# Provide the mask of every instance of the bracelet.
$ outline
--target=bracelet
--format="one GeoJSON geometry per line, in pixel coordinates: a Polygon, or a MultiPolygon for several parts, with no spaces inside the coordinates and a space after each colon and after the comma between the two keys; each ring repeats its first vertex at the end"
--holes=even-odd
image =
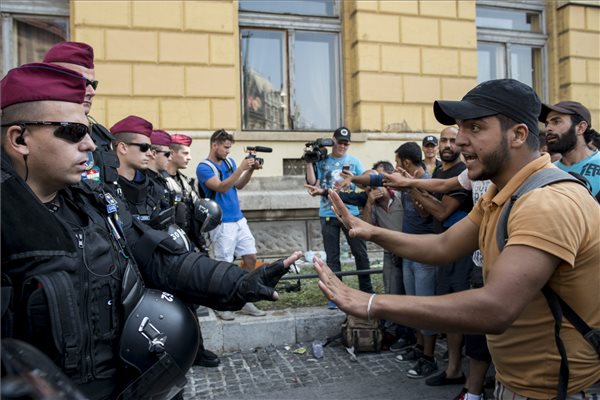
{"type": "Polygon", "coordinates": [[[367,309],[367,318],[369,322],[371,319],[371,309],[373,301],[373,300],[376,296],[376,294],[374,292],[370,297],[368,302],[367,309]]]}

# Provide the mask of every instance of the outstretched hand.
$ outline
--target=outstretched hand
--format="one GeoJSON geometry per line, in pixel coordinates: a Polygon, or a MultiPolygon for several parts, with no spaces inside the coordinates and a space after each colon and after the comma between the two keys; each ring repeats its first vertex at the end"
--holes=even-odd
{"type": "Polygon", "coordinates": [[[406,171],[398,167],[395,172],[391,173],[383,173],[384,177],[383,180],[384,186],[399,188],[403,188],[410,187],[412,182],[414,178],[406,171]]]}
{"type": "Polygon", "coordinates": [[[321,290],[327,299],[332,301],[343,311],[358,317],[367,318],[367,307],[370,294],[356,289],[351,288],[344,284],[321,259],[316,256],[314,258],[314,266],[316,271],[319,276],[319,280],[318,285],[321,290]]]}
{"type": "Polygon", "coordinates": [[[304,187],[307,188],[308,193],[312,196],[319,196],[324,194],[325,190],[325,189],[318,187],[319,186],[305,184],[304,187]]]}
{"type": "Polygon", "coordinates": [[[348,229],[350,237],[357,237],[365,240],[369,240],[371,236],[371,231],[372,225],[353,215],[348,210],[339,196],[336,192],[330,191],[329,196],[332,205],[332,209],[340,222],[348,229]]]}
{"type": "Polygon", "coordinates": [[[284,260],[279,260],[265,266],[260,267],[247,274],[240,283],[239,292],[247,302],[254,302],[264,300],[276,300],[280,297],[274,288],[280,279],[289,269],[290,265],[302,257],[303,253],[297,250],[284,260]]]}

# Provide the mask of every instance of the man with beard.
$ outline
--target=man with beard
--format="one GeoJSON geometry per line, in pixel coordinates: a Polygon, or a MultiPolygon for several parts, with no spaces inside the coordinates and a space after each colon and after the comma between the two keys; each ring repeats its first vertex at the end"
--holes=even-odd
{"type": "Polygon", "coordinates": [[[427,135],[422,142],[422,149],[424,156],[423,161],[425,165],[427,173],[431,176],[436,169],[441,166],[441,161],[437,158],[438,150],[438,139],[433,135],[427,135]]]}
{"type": "MultiPolygon", "coordinates": [[[[432,196],[424,192],[415,191],[413,198],[428,213],[434,217],[434,233],[442,233],[467,215],[473,206],[471,192],[463,189],[459,189],[445,193],[436,193],[432,196]]],[[[436,294],[441,295],[458,292],[470,289],[470,277],[474,266],[471,256],[465,256],[455,261],[442,264],[437,272],[437,283],[436,294]]],[[[432,179],[446,179],[457,176],[467,167],[460,159],[460,148],[455,144],[458,131],[457,127],[447,127],[440,133],[440,157],[443,164],[433,172],[432,179]]],[[[445,371],[426,380],[426,385],[435,386],[454,384],[464,384],[466,378],[462,372],[461,355],[463,340],[462,333],[447,333],[448,349],[448,365],[445,371]]],[[[413,372],[418,373],[416,367],[413,372]]]]}
{"type": "Polygon", "coordinates": [[[579,174],[587,180],[594,196],[600,203],[600,154],[598,150],[591,150],[587,144],[598,133],[592,129],[591,115],[588,109],[580,103],[572,101],[566,101],[551,105],[542,104],[542,110],[538,120],[546,125],[546,137],[548,149],[551,153],[560,153],[563,157],[554,164],[562,170],[579,174]]]}
{"type": "Polygon", "coordinates": [[[336,193],[330,193],[335,212],[348,228],[350,235],[372,241],[401,256],[432,264],[438,264],[470,255],[479,245],[483,256],[484,287],[443,296],[418,297],[366,294],[344,285],[321,260],[315,261],[320,287],[327,299],[334,298],[342,311],[363,318],[380,318],[415,327],[444,331],[486,333],[490,352],[496,369],[495,399],[545,399],[557,397],[561,358],[555,339],[562,336],[568,361],[567,394],[569,399],[592,398],[600,393],[600,360],[594,346],[564,318],[556,322],[541,290],[547,284],[591,327],[600,327],[600,265],[597,257],[600,252],[600,215],[598,204],[583,186],[574,181],[565,181],[538,188],[523,195],[513,203],[507,228],[508,237],[502,251],[498,246],[496,230],[502,209],[526,180],[540,171],[553,167],[547,154],[539,154],[537,133],[541,102],[531,87],[511,78],[483,82],[467,93],[461,101],[436,101],[433,106],[436,119],[444,125],[458,124],[459,132],[456,141],[465,159],[471,180],[491,179],[492,185],[467,216],[439,235],[411,235],[375,227],[349,214],[336,193]],[[553,334],[555,323],[560,329],[559,335],[553,334]]]}

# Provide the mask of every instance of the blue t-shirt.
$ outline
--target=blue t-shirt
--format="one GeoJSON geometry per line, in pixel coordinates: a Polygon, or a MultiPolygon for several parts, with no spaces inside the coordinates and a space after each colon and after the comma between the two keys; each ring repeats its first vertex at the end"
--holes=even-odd
{"type": "MultiPolygon", "coordinates": [[[[240,220],[243,218],[237,194],[237,190],[234,186],[224,193],[215,193],[206,186],[204,183],[215,175],[211,167],[201,162],[197,167],[196,172],[198,183],[201,187],[206,195],[210,196],[214,193],[215,195],[213,199],[219,204],[222,210],[222,222],[235,222],[240,220]]],[[[211,163],[221,172],[221,176],[220,180],[223,181],[233,174],[236,168],[235,160],[228,158],[231,164],[232,168],[230,169],[226,162],[222,161],[221,164],[211,163]]]]}
{"type": "Polygon", "coordinates": [[[567,166],[560,161],[557,161],[553,164],[560,169],[567,172],[575,172],[585,177],[591,186],[592,194],[597,198],[600,191],[600,153],[597,149],[588,157],[575,164],[567,166]]]}
{"type": "MultiPolygon", "coordinates": [[[[431,216],[423,217],[418,212],[410,195],[408,192],[402,192],[401,197],[404,210],[402,228],[402,232],[413,234],[426,234],[433,233],[433,219],[431,216]]],[[[431,177],[426,171],[420,179],[430,179],[431,177]]]]}
{"type": "MultiPolygon", "coordinates": [[[[347,154],[340,158],[335,158],[331,155],[327,156],[324,160],[320,161],[316,164],[317,170],[317,178],[320,182],[320,187],[335,190],[343,180],[341,172],[344,165],[348,164],[353,175],[359,175],[363,173],[364,169],[362,163],[354,156],[347,154]]],[[[328,197],[321,196],[321,200],[319,214],[320,217],[334,217],[335,215],[331,208],[331,204],[328,197]]],[[[346,205],[351,214],[356,216],[360,214],[358,206],[346,205]]],[[[355,191],[355,186],[353,183],[348,189],[348,191],[355,191]]]]}

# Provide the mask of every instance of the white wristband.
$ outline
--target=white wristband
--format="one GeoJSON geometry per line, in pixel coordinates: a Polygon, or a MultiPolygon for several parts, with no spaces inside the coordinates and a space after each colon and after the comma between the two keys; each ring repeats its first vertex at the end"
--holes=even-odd
{"type": "Polygon", "coordinates": [[[367,318],[370,322],[371,318],[371,309],[373,301],[373,300],[376,296],[376,294],[374,292],[370,297],[368,302],[367,309],[367,318]]]}

